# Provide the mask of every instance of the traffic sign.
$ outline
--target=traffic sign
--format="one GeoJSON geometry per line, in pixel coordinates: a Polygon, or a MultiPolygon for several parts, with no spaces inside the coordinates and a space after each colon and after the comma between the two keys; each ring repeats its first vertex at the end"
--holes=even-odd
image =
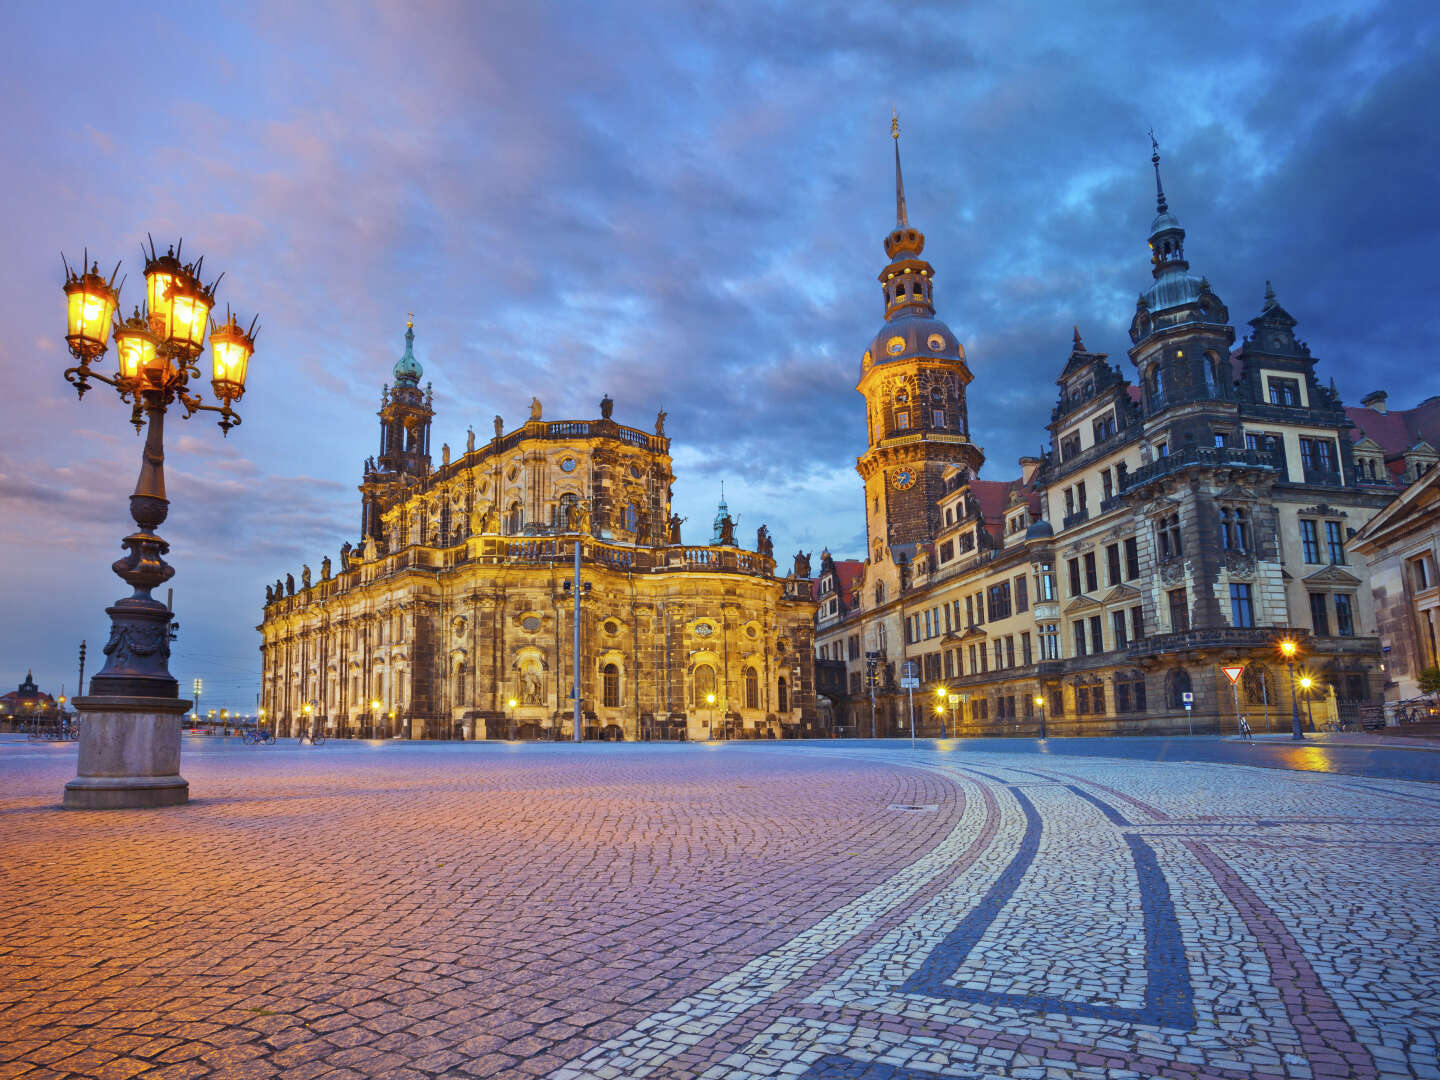
{"type": "Polygon", "coordinates": [[[912,677],[918,675],[917,664],[913,661],[906,661],[903,666],[903,674],[908,677],[912,677]]]}
{"type": "Polygon", "coordinates": [[[953,707],[957,705],[961,702],[961,695],[954,693],[948,695],[948,703],[953,707]]]}
{"type": "Polygon", "coordinates": [[[1194,699],[1194,696],[1192,692],[1182,692],[1182,702],[1187,706],[1193,703],[1194,699]]]}
{"type": "Polygon", "coordinates": [[[1237,684],[1240,677],[1244,670],[1243,666],[1236,665],[1234,666],[1222,666],[1221,670],[1227,677],[1233,686],[1237,684]]]}
{"type": "Polygon", "coordinates": [[[920,681],[917,677],[901,677],[900,684],[900,688],[908,690],[917,689],[920,685],[920,681]]]}

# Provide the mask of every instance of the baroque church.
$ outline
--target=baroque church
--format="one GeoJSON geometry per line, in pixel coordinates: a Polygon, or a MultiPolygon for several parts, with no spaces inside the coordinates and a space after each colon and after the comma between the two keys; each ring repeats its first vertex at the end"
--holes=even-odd
{"type": "Polygon", "coordinates": [[[1315,682],[1296,704],[1301,719],[1326,705],[1342,715],[1379,696],[1385,676],[1365,556],[1346,547],[1348,539],[1405,484],[1435,463],[1437,435],[1386,413],[1383,393],[1350,410],[1317,374],[1317,359],[1295,333],[1297,322],[1269,288],[1239,348],[1229,309],[1206,277],[1191,272],[1184,229],[1164,197],[1157,146],[1154,156],[1156,210],[1148,238],[1149,272],[1131,321],[1126,364],[1085,347],[1078,327],[1060,367],[1044,457],[1021,457],[1017,477],[982,479],[984,453],[973,439],[964,396],[972,378],[959,338],[936,314],[923,233],[908,220],[895,125],[896,225],[883,242],[888,261],[880,273],[884,322],[861,357],[857,390],[864,398],[869,443],[859,458],[868,545],[863,559],[821,558],[816,639],[818,674],[838,731],[866,736],[908,733],[912,707],[901,679],[915,678],[913,714],[920,734],[1085,734],[1236,729],[1237,708],[1256,731],[1289,729],[1294,690],[1276,642],[1291,637],[1300,644],[1296,668],[1315,682]],[[1243,668],[1234,690],[1222,667],[1243,668]]]}
{"type": "Polygon", "coordinates": [[[798,552],[787,576],[778,575],[768,530],[762,524],[753,550],[741,547],[723,501],[709,542],[687,544],[671,504],[672,464],[663,411],[650,432],[616,422],[608,395],[597,419],[546,419],[537,398],[525,423],[508,432],[497,415],[492,439],[478,444],[473,429],[456,460],[444,445],[436,468],[431,455],[432,397],[414,352],[413,320],[393,380],[381,394],[379,452],[363,465],[359,542],[347,542],[313,574],[308,566],[268,587],[261,632],[263,717],[286,735],[317,724],[342,737],[477,738],[572,738],[577,663],[583,738],[621,739],[777,738],[811,733],[816,719],[813,656],[814,604],[808,556],[798,552]],[[580,617],[576,637],[574,572],[578,564],[580,617]]]}

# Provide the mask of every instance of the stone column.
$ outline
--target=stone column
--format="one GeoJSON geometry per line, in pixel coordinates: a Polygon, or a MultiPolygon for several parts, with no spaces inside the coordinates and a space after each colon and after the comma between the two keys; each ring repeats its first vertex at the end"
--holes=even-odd
{"type": "Polygon", "coordinates": [[[79,748],[76,777],[64,786],[63,807],[73,809],[149,808],[185,804],[188,800],[188,782],[179,775],[180,733],[184,715],[191,708],[191,701],[162,697],[91,696],[74,698],[73,704],[81,715],[83,736],[79,748]]]}

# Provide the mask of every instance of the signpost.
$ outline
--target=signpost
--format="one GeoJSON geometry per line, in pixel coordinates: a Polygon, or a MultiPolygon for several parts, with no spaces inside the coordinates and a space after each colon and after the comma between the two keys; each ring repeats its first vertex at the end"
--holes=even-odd
{"type": "Polygon", "coordinates": [[[1243,665],[1228,665],[1221,667],[1221,671],[1225,674],[1231,685],[1238,732],[1240,728],[1240,717],[1238,705],[1238,682],[1244,670],[1243,665]]]}
{"type": "Polygon", "coordinates": [[[1189,730],[1189,734],[1193,736],[1193,729],[1192,710],[1194,697],[1193,692],[1186,691],[1182,693],[1182,700],[1187,716],[1187,725],[1189,730]]]}
{"type": "Polygon", "coordinates": [[[906,689],[909,707],[909,713],[912,743],[912,750],[916,748],[916,738],[913,699],[913,692],[919,685],[915,661],[906,661],[902,667],[903,675],[901,681],[901,687],[906,689]]]}
{"type": "Polygon", "coordinates": [[[872,734],[872,739],[876,738],[876,690],[879,677],[878,668],[880,653],[876,651],[866,651],[866,677],[869,690],[872,734]]]}
{"type": "Polygon", "coordinates": [[[960,704],[962,699],[960,694],[951,692],[948,696],[948,703],[950,707],[951,715],[951,725],[956,728],[956,738],[960,738],[960,728],[957,709],[960,704]]]}

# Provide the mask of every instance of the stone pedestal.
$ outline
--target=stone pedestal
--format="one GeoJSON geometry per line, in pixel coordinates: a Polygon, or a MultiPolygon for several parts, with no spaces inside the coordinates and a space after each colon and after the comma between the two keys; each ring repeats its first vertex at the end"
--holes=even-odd
{"type": "Polygon", "coordinates": [[[66,784],[62,806],[68,809],[147,808],[185,804],[188,800],[188,782],[179,775],[181,726],[192,703],[178,698],[94,695],[72,701],[82,718],[76,778],[66,784]]]}

